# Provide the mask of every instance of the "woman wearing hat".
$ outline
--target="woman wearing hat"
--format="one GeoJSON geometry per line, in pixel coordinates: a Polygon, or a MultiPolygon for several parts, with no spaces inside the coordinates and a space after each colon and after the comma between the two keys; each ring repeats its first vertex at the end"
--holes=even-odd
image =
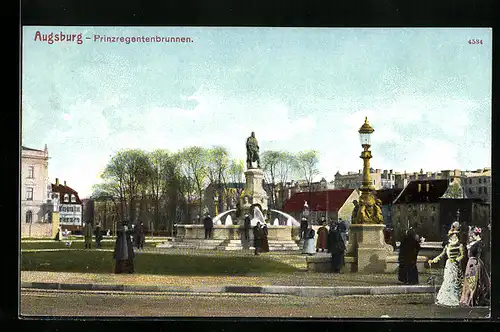
{"type": "Polygon", "coordinates": [[[482,250],[484,246],[481,236],[482,231],[481,228],[474,227],[470,230],[469,237],[469,241],[467,245],[469,259],[467,261],[462,293],[460,301],[460,304],[470,307],[477,306],[484,306],[489,305],[491,292],[491,281],[483,262],[481,259],[482,250]]]}
{"type": "Polygon", "coordinates": [[[442,253],[435,258],[428,261],[429,265],[436,263],[445,255],[447,256],[443,278],[443,282],[437,295],[436,304],[447,306],[459,306],[462,284],[462,273],[460,267],[460,263],[464,256],[464,249],[459,240],[459,231],[457,226],[454,222],[448,234],[449,239],[442,252],[442,253]]]}

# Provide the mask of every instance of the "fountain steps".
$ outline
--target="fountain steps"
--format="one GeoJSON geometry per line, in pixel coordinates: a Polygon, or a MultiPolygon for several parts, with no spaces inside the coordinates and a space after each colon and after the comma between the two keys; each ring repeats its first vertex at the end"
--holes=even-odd
{"type": "MultiPolygon", "coordinates": [[[[270,251],[295,251],[300,250],[295,241],[289,240],[282,240],[284,241],[276,240],[269,240],[268,242],[270,251]]],[[[236,250],[251,249],[251,250],[255,249],[252,244],[248,247],[246,247],[241,240],[227,240],[216,248],[222,250],[230,250],[228,251],[236,250]]],[[[250,243],[253,244],[253,240],[250,240],[250,243]]]]}

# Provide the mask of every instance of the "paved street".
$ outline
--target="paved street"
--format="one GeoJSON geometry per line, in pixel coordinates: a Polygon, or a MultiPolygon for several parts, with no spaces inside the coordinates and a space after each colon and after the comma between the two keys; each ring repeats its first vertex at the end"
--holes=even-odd
{"type": "Polygon", "coordinates": [[[241,317],[266,317],[361,318],[379,318],[384,315],[394,318],[468,318],[472,319],[485,318],[489,313],[489,308],[447,308],[438,306],[433,303],[433,295],[428,294],[330,297],[300,297],[285,295],[237,294],[193,294],[171,293],[167,294],[153,293],[97,292],[75,291],[22,290],[21,295],[21,314],[26,316],[33,315],[78,316],[188,316],[241,317]]]}

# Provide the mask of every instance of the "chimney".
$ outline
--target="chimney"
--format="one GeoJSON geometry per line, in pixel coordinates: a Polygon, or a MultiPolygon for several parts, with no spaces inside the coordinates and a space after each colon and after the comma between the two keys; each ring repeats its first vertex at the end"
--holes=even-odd
{"type": "Polygon", "coordinates": [[[66,181],[64,181],[64,186],[66,186],[66,181]]]}
{"type": "Polygon", "coordinates": [[[59,180],[60,179],[56,178],[56,186],[59,186],[59,180]]]}

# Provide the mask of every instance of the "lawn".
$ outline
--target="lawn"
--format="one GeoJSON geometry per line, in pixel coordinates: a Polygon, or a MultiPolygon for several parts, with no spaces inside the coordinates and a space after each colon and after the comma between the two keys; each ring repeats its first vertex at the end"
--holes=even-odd
{"type": "MultiPolygon", "coordinates": [[[[219,276],[231,276],[253,274],[292,273],[300,270],[284,263],[261,256],[256,257],[251,255],[236,257],[214,255],[210,256],[171,255],[147,253],[138,253],[135,257],[135,269],[137,273],[146,274],[169,275],[202,276],[210,275],[219,276]]],[[[87,273],[113,273],[114,263],[111,252],[107,251],[76,251],[34,252],[26,252],[21,254],[21,270],[26,271],[78,272],[87,273]]]]}
{"type": "MultiPolygon", "coordinates": [[[[63,249],[67,248],[66,241],[49,241],[45,242],[21,242],[21,250],[26,250],[47,249],[63,249]]],[[[84,241],[72,241],[70,249],[84,249],[84,241]]],[[[101,248],[106,249],[113,249],[115,245],[115,241],[106,241],[101,243],[101,248]]],[[[146,242],[143,247],[152,247],[156,245],[150,242],[150,243],[146,242]]],[[[92,241],[92,248],[95,248],[95,241],[92,241]]]]}

